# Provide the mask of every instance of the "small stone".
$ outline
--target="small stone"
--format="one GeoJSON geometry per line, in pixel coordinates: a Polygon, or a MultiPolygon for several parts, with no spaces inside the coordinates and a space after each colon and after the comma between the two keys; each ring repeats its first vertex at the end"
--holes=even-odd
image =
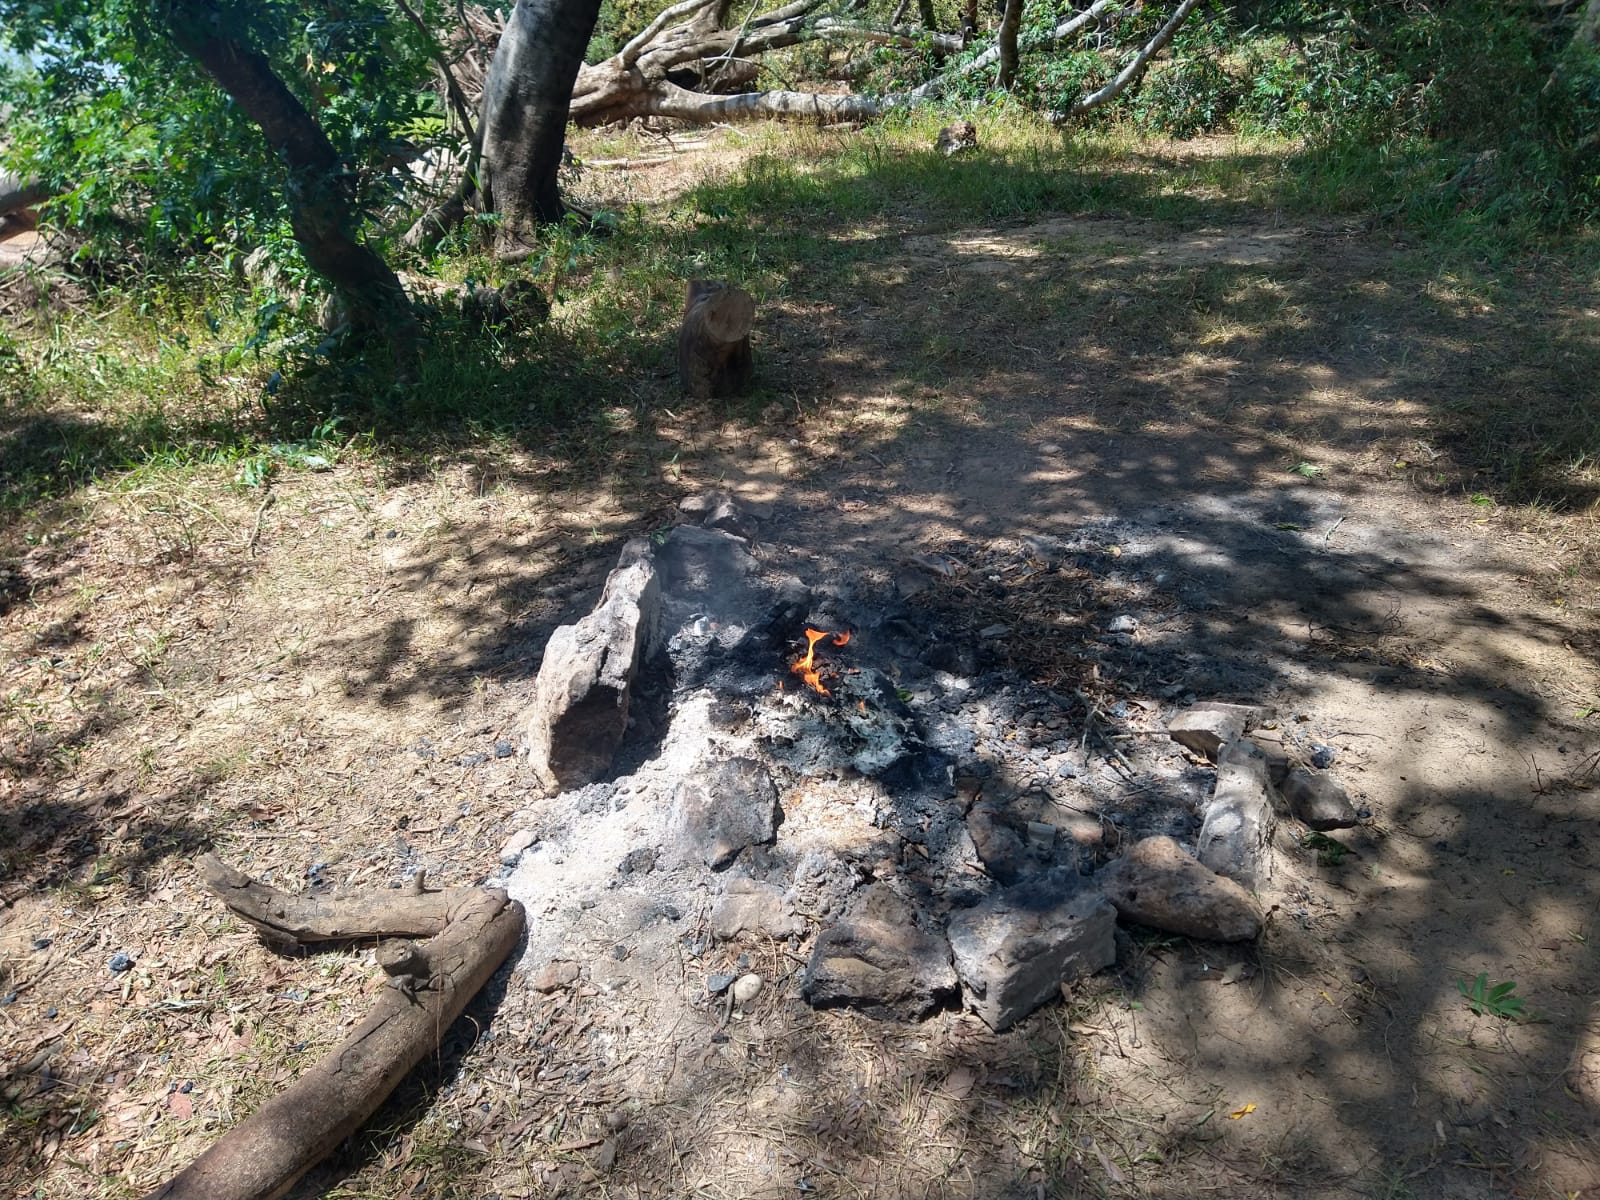
{"type": "Polygon", "coordinates": [[[996,623],[985,627],[979,631],[979,637],[988,641],[1005,637],[1010,633],[1010,627],[1003,623],[996,623]]]}
{"type": "Polygon", "coordinates": [[[732,995],[736,1004],[743,1005],[748,1003],[756,998],[762,990],[763,982],[761,976],[752,973],[743,975],[736,979],[732,985],[732,995]]]}
{"type": "Polygon", "coordinates": [[[108,961],[108,968],[111,972],[119,974],[129,971],[135,964],[135,960],[123,951],[117,951],[108,961]]]}
{"type": "Polygon", "coordinates": [[[494,758],[501,759],[511,757],[515,751],[512,741],[506,739],[502,739],[495,742],[494,747],[494,758]]]}
{"type": "Polygon", "coordinates": [[[996,1031],[1004,1030],[1059,993],[1061,983],[1101,969],[1115,961],[1115,909],[1098,891],[1085,886],[1080,876],[1058,870],[1036,879],[995,893],[975,907],[954,914],[949,924],[949,938],[957,971],[965,988],[965,1003],[996,1031]]]}
{"type": "Polygon", "coordinates": [[[1333,776],[1297,769],[1289,773],[1282,786],[1282,792],[1295,818],[1314,830],[1323,831],[1354,827],[1360,819],[1344,788],[1333,776]]]}
{"type": "Polygon", "coordinates": [[[551,962],[538,972],[529,983],[536,992],[549,993],[571,984],[578,979],[580,972],[577,964],[570,962],[551,962]]]}
{"type": "Polygon", "coordinates": [[[736,976],[731,973],[713,973],[706,976],[706,991],[712,995],[719,995],[726,991],[734,983],[736,976]]]}
{"type": "Polygon", "coordinates": [[[1053,850],[1058,832],[1056,826],[1044,822],[1030,821],[1027,825],[1027,840],[1029,849],[1037,856],[1046,856],[1053,850]]]}
{"type": "Polygon", "coordinates": [[[648,874],[656,868],[658,852],[654,847],[640,847],[628,853],[619,865],[619,874],[648,874]]]}
{"type": "Polygon", "coordinates": [[[1139,622],[1137,618],[1130,615],[1119,615],[1110,620],[1106,630],[1111,633],[1132,633],[1138,628],[1139,622]]]}
{"type": "Polygon", "coordinates": [[[619,962],[627,960],[631,953],[629,947],[622,943],[618,943],[613,945],[611,953],[614,960],[619,962]]]}
{"type": "Polygon", "coordinates": [[[1332,765],[1336,757],[1336,750],[1332,747],[1320,744],[1312,744],[1311,749],[1311,765],[1319,770],[1324,770],[1332,765]]]}
{"type": "Polygon", "coordinates": [[[1259,935],[1261,926],[1260,906],[1242,886],[1216,873],[1186,853],[1169,837],[1150,837],[1135,843],[1126,855],[1110,864],[1096,877],[1122,919],[1162,931],[1205,940],[1224,942],[1250,941],[1259,935]]]}
{"type": "Polygon", "coordinates": [[[49,948],[53,943],[53,939],[48,937],[40,937],[33,940],[33,948],[37,951],[41,951],[49,948]]]}
{"type": "Polygon", "coordinates": [[[501,864],[507,866],[515,866],[520,860],[522,854],[537,842],[537,835],[530,829],[521,829],[512,834],[502,846],[499,857],[501,864]]]}

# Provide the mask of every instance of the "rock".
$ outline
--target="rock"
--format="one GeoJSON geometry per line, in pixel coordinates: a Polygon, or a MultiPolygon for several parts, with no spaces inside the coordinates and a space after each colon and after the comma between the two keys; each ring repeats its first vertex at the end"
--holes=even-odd
{"type": "Polygon", "coordinates": [[[678,830],[688,857],[701,859],[714,870],[726,869],[746,847],[773,841],[778,817],[777,790],[769,772],[757,760],[741,757],[724,761],[679,783],[676,801],[678,830]]]}
{"type": "Polygon", "coordinates": [[[646,540],[638,539],[623,549],[622,564],[609,575],[597,607],[574,625],[558,627],[547,643],[526,722],[530,761],[535,773],[546,786],[568,788],[590,783],[607,772],[627,727],[633,682],[641,662],[651,651],[655,640],[660,590],[646,540]]]}
{"type": "Polygon", "coordinates": [[[509,739],[502,739],[495,742],[494,747],[494,758],[501,759],[511,757],[514,752],[514,745],[509,739]]]}
{"type": "Polygon", "coordinates": [[[1359,823],[1359,817],[1343,786],[1332,776],[1303,769],[1297,769],[1289,772],[1281,787],[1282,792],[1294,817],[1317,832],[1353,827],[1359,823]]]}
{"type": "Polygon", "coordinates": [[[1032,867],[1022,838],[1014,828],[988,804],[978,803],[967,816],[967,828],[979,858],[988,874],[1002,884],[1013,884],[1032,867]]]}
{"type": "Polygon", "coordinates": [[[530,982],[530,986],[537,992],[548,993],[569,985],[579,978],[579,969],[577,964],[570,962],[551,962],[539,971],[530,982]]]}
{"type": "Polygon", "coordinates": [[[1254,940],[1260,933],[1262,919],[1258,903],[1240,884],[1217,874],[1189,855],[1170,837],[1159,836],[1140,840],[1121,858],[1108,865],[1095,877],[1122,919],[1162,931],[1210,941],[1231,942],[1254,940]]]}
{"type": "Polygon", "coordinates": [[[1267,762],[1269,777],[1275,787],[1280,787],[1295,765],[1295,761],[1276,735],[1263,731],[1259,731],[1251,734],[1249,739],[1263,754],[1267,762]]]}
{"type": "Polygon", "coordinates": [[[1114,633],[1132,633],[1138,628],[1139,622],[1137,618],[1130,615],[1118,615],[1107,624],[1107,632],[1114,633]]]}
{"type": "Polygon", "coordinates": [[[852,1006],[878,1018],[918,1020],[955,998],[958,977],[950,962],[950,945],[941,937],[910,925],[892,924],[867,918],[857,918],[837,923],[819,935],[801,982],[804,998],[815,1007],[852,1006]]]}
{"type": "Polygon", "coordinates": [[[1267,762],[1261,751],[1248,741],[1240,740],[1227,743],[1221,748],[1214,792],[1204,807],[1202,825],[1197,840],[1197,856],[1204,866],[1257,890],[1271,874],[1270,843],[1276,822],[1267,762]]]}
{"type": "Polygon", "coordinates": [[[513,833],[502,846],[499,856],[501,864],[507,866],[515,866],[520,860],[522,854],[536,843],[537,835],[530,829],[522,829],[513,833]]]}
{"type": "Polygon", "coordinates": [[[726,941],[745,931],[760,933],[776,938],[786,938],[804,933],[805,920],[797,915],[785,894],[772,886],[745,879],[728,880],[727,889],[714,905],[710,917],[710,929],[714,937],[726,941]]]}
{"type": "Polygon", "coordinates": [[[647,874],[653,871],[657,865],[658,851],[653,847],[638,847],[625,855],[618,868],[619,874],[647,874]]]}
{"type": "Polygon", "coordinates": [[[704,527],[721,531],[741,537],[748,538],[754,533],[754,522],[748,513],[730,497],[723,496],[702,521],[704,527]]]}
{"type": "Polygon", "coordinates": [[[1029,850],[1038,857],[1046,857],[1053,851],[1058,832],[1056,826],[1041,821],[1030,821],[1027,825],[1027,841],[1029,850]]]}
{"type": "Polygon", "coordinates": [[[112,973],[119,974],[125,973],[131,970],[135,964],[135,959],[123,951],[118,951],[113,954],[109,960],[107,966],[112,973]]]}
{"type": "Polygon", "coordinates": [[[762,989],[763,983],[761,976],[752,973],[740,976],[732,985],[732,993],[735,1003],[741,1005],[747,1004],[758,996],[762,989]]]}
{"type": "Polygon", "coordinates": [[[1240,739],[1252,725],[1252,719],[1260,710],[1245,706],[1208,702],[1192,706],[1174,717],[1167,727],[1172,739],[1195,753],[1215,763],[1222,744],[1240,739]]]}
{"type": "Polygon", "coordinates": [[[1115,910],[1103,895],[1074,874],[1059,870],[995,893],[976,906],[953,915],[948,929],[957,972],[965,987],[965,1003],[997,1031],[1004,1030],[1059,993],[1061,982],[1105,968],[1114,961],[1115,910]]]}
{"type": "Polygon", "coordinates": [[[1311,749],[1311,765],[1321,771],[1332,765],[1336,757],[1336,750],[1332,747],[1320,744],[1312,744],[1311,749]]]}
{"type": "Polygon", "coordinates": [[[707,976],[706,981],[706,991],[712,995],[719,995],[728,990],[735,980],[735,975],[728,973],[714,973],[707,976]]]}
{"type": "Polygon", "coordinates": [[[1010,633],[1010,627],[1002,623],[988,625],[980,631],[978,636],[982,639],[997,639],[1005,637],[1010,633]]]}
{"type": "Polygon", "coordinates": [[[690,495],[680,500],[678,507],[680,512],[690,516],[703,517],[709,514],[722,502],[729,498],[726,492],[710,492],[690,495]]]}

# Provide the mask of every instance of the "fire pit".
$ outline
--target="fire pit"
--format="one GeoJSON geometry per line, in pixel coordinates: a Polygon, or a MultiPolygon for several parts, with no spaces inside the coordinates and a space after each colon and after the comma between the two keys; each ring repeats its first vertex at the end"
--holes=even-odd
{"type": "Polygon", "coordinates": [[[779,946],[794,999],[907,1020],[962,1005],[1002,1030],[1059,994],[1063,982],[1113,963],[1117,916],[1194,936],[1241,940],[1260,930],[1259,892],[1271,878],[1271,838],[1291,755],[1271,732],[1268,711],[1202,705],[1176,726],[1169,742],[1158,703],[1099,700],[1080,687],[1030,679],[1003,661],[993,629],[952,628],[937,606],[915,604],[917,587],[880,588],[844,576],[813,587],[766,563],[793,560],[727,531],[683,525],[658,542],[630,542],[593,613],[551,637],[527,722],[529,760],[545,791],[508,858],[508,890],[529,908],[529,961],[581,969],[601,989],[637,989],[655,1003],[681,1003],[674,981],[704,963],[706,1021],[737,973],[716,969],[737,951],[748,964],[763,945],[779,946]]]}

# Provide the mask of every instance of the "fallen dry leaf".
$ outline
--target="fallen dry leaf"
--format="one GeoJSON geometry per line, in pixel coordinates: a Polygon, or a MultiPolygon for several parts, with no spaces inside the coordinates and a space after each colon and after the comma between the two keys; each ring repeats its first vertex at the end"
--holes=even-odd
{"type": "Polygon", "coordinates": [[[1252,1102],[1228,1114],[1228,1118],[1232,1120],[1238,1120],[1252,1113],[1256,1110],[1256,1104],[1252,1102]]]}

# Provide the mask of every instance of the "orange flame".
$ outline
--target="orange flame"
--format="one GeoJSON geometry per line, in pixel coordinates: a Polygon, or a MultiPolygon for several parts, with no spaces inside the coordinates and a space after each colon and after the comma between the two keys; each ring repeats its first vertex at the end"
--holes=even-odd
{"type": "Polygon", "coordinates": [[[791,670],[800,675],[804,682],[821,695],[829,696],[833,695],[820,679],[820,668],[815,658],[815,651],[818,644],[822,639],[831,637],[833,646],[845,646],[851,639],[851,633],[847,631],[836,635],[831,635],[827,632],[808,628],[804,631],[808,644],[806,654],[792,664],[791,670]]]}

